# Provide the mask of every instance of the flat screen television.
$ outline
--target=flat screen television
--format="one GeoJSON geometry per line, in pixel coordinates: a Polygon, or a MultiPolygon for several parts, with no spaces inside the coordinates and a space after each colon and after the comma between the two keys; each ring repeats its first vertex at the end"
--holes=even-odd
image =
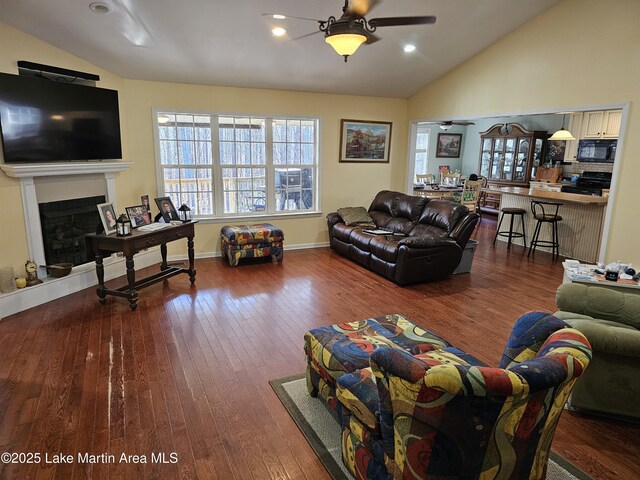
{"type": "Polygon", "coordinates": [[[48,162],[117,159],[122,158],[118,99],[118,91],[73,84],[41,78],[29,77],[0,73],[0,127],[5,163],[48,162]]]}

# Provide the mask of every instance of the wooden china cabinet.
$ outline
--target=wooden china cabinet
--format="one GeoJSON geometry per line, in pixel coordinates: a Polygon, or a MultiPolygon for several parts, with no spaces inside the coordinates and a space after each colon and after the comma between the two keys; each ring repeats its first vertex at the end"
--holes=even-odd
{"type": "MultiPolygon", "coordinates": [[[[481,146],[479,166],[480,176],[487,178],[489,186],[515,186],[528,187],[530,180],[534,178],[537,168],[542,164],[545,142],[547,135],[547,131],[528,131],[522,125],[514,123],[496,124],[486,131],[481,133],[481,146]]],[[[483,209],[492,210],[499,210],[499,195],[486,193],[481,200],[480,205],[483,209]]]]}

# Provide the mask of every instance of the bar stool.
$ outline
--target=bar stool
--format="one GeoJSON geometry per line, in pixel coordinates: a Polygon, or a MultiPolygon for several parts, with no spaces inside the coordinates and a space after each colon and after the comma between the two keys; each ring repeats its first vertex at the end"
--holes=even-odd
{"type": "Polygon", "coordinates": [[[524,219],[524,215],[526,214],[526,210],[521,208],[516,208],[506,207],[501,209],[502,214],[494,238],[493,243],[494,245],[498,236],[508,237],[508,248],[510,248],[513,238],[523,238],[524,247],[526,250],[526,237],[524,219]],[[509,230],[501,231],[500,227],[505,215],[511,215],[509,230]],[[515,216],[520,216],[522,228],[522,233],[518,232],[514,232],[514,220],[515,216]]]}
{"type": "Polygon", "coordinates": [[[535,251],[536,246],[544,246],[552,248],[552,258],[559,257],[558,222],[563,220],[558,213],[560,207],[563,203],[549,202],[544,202],[533,200],[531,202],[531,210],[534,218],[537,222],[534,232],[533,238],[530,245],[528,256],[535,251]],[[549,223],[552,227],[552,240],[539,240],[540,231],[543,223],[549,223]],[[545,206],[547,207],[545,211],[545,206]]]}

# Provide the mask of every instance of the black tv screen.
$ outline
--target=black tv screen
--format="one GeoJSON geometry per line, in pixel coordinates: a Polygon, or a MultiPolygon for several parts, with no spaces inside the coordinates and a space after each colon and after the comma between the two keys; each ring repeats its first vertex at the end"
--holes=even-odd
{"type": "Polygon", "coordinates": [[[27,77],[0,73],[0,123],[5,163],[11,163],[118,159],[122,158],[118,101],[118,91],[73,84],[41,78],[27,77]]]}

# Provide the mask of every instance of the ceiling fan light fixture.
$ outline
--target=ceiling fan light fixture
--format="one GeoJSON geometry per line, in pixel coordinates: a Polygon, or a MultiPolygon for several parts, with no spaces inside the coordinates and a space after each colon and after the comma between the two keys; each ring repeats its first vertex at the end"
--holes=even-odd
{"type": "Polygon", "coordinates": [[[444,123],[446,124],[440,124],[439,127],[441,130],[446,131],[447,131],[452,128],[453,125],[448,123],[444,123]]]}
{"type": "Polygon", "coordinates": [[[353,54],[359,47],[363,43],[368,39],[365,35],[357,33],[338,33],[325,36],[325,41],[333,47],[338,54],[344,56],[346,61],[348,56],[353,54]]]}
{"type": "Polygon", "coordinates": [[[416,46],[412,44],[405,44],[403,47],[404,52],[407,53],[411,53],[415,51],[416,50],[416,46]]]}
{"type": "Polygon", "coordinates": [[[277,37],[281,37],[285,35],[287,31],[282,27],[276,26],[278,27],[273,27],[271,31],[273,36],[277,37]]]}

